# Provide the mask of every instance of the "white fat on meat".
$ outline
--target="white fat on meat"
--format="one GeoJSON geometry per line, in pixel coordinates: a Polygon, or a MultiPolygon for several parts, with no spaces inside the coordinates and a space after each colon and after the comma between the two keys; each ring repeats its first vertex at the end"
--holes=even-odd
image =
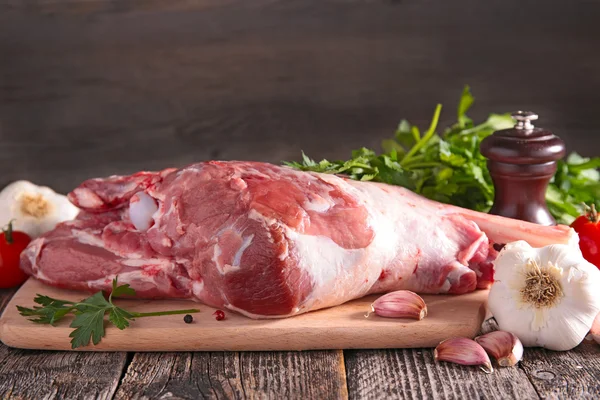
{"type": "Polygon", "coordinates": [[[219,244],[215,244],[213,250],[213,255],[212,260],[215,264],[221,275],[240,270],[242,268],[240,266],[241,260],[245,250],[250,246],[254,237],[254,234],[250,234],[249,236],[244,237],[242,242],[239,248],[236,252],[232,261],[232,264],[222,264],[219,259],[222,253],[222,251],[219,244]]]}
{"type": "Polygon", "coordinates": [[[130,220],[138,231],[145,231],[149,229],[153,220],[153,216],[158,210],[158,206],[155,200],[150,196],[144,192],[137,192],[130,200],[129,212],[130,220]]]}
{"type": "Polygon", "coordinates": [[[85,230],[72,229],[71,231],[72,237],[76,239],[80,243],[93,246],[105,248],[105,244],[101,237],[101,232],[93,231],[92,232],[85,230]]]}
{"type": "MultiPolygon", "coordinates": [[[[393,220],[379,212],[370,212],[369,224],[377,233],[368,247],[360,249],[345,249],[338,245],[330,237],[315,235],[299,234],[288,227],[285,234],[294,244],[299,261],[299,265],[309,272],[314,284],[314,290],[297,312],[307,309],[314,309],[332,306],[342,303],[349,298],[359,298],[369,293],[381,273],[383,268],[391,263],[396,255],[399,247],[397,230],[393,220]]],[[[348,192],[358,193],[355,189],[346,182],[338,178],[326,176],[324,179],[348,192]]],[[[388,202],[387,193],[376,189],[369,194],[374,197],[382,196],[384,198],[374,198],[373,202],[382,201],[388,202]]],[[[362,199],[356,195],[357,200],[362,199]]]]}
{"type": "Polygon", "coordinates": [[[327,212],[329,209],[335,205],[335,203],[329,199],[325,199],[321,196],[317,194],[312,194],[309,201],[308,201],[303,204],[303,208],[307,211],[313,211],[321,213],[327,212]]]}
{"type": "Polygon", "coordinates": [[[203,290],[204,290],[204,281],[202,280],[194,280],[192,284],[192,292],[196,298],[201,298],[203,290]]]}
{"type": "Polygon", "coordinates": [[[126,266],[132,267],[136,267],[140,268],[147,267],[166,268],[172,265],[174,263],[169,259],[158,258],[146,259],[139,259],[130,258],[122,260],[121,263],[126,266]]]}

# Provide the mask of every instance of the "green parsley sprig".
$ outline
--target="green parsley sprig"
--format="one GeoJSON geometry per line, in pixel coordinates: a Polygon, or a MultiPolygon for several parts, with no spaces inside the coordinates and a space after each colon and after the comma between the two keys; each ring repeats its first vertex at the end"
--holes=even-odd
{"type": "Polygon", "coordinates": [[[19,313],[25,317],[31,317],[30,321],[41,324],[49,324],[54,326],[67,315],[75,315],[69,327],[76,328],[70,333],[72,349],[87,346],[91,340],[94,345],[98,344],[105,335],[105,315],[108,314],[108,320],[121,331],[129,326],[129,321],[134,321],[135,318],[170,315],[198,313],[197,309],[152,312],[143,313],[128,311],[113,304],[113,296],[135,296],[135,290],[128,284],[118,285],[117,277],[113,280],[111,293],[107,300],[101,290],[80,302],[73,302],[56,299],[43,295],[37,294],[34,301],[38,305],[31,308],[17,306],[19,313]]]}
{"type": "MultiPolygon", "coordinates": [[[[475,100],[467,85],[463,91],[458,105],[455,123],[443,129],[438,126],[442,108],[439,103],[436,107],[430,125],[424,133],[406,120],[401,121],[393,137],[382,141],[382,152],[364,148],[353,151],[350,160],[329,161],[325,159],[317,162],[303,153],[301,162],[283,162],[288,166],[299,170],[348,175],[352,180],[373,181],[402,186],[433,200],[483,212],[488,212],[494,200],[494,187],[487,166],[487,160],[481,154],[479,149],[482,140],[497,130],[513,127],[514,123],[509,114],[492,114],[483,122],[476,124],[466,114],[475,100]]],[[[568,224],[584,212],[582,204],[594,204],[600,208],[600,187],[599,176],[600,158],[584,158],[573,152],[567,159],[558,162],[558,169],[549,186],[546,197],[549,209],[559,223],[568,224]]]]}

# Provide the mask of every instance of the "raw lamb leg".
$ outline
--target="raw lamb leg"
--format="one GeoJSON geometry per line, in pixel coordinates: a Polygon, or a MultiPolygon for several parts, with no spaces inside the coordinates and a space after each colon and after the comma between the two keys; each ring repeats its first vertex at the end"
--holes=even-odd
{"type": "Polygon", "coordinates": [[[492,278],[491,262],[496,255],[493,244],[523,239],[536,246],[577,241],[577,236],[566,226],[547,227],[475,212],[431,201],[402,188],[378,183],[359,182],[332,175],[302,172],[283,167],[254,162],[208,162],[156,173],[144,172],[130,176],[88,180],[69,194],[71,201],[83,210],[77,219],[61,224],[53,231],[33,241],[22,255],[22,269],[48,284],[83,290],[109,290],[112,279],[118,275],[119,281],[129,283],[140,296],[151,298],[191,298],[210,305],[234,310],[253,318],[283,317],[340,304],[367,294],[407,289],[422,293],[463,293],[488,286],[492,278]]]}

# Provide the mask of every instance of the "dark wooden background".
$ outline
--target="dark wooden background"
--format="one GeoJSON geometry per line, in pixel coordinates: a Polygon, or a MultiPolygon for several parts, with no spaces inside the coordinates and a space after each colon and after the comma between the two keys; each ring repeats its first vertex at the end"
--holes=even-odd
{"type": "Polygon", "coordinates": [[[462,85],[470,83],[477,99],[472,116],[483,119],[488,113],[527,109],[540,113],[540,124],[563,137],[571,149],[587,155],[600,155],[598,111],[600,103],[600,1],[532,0],[294,0],[95,0],[0,0],[0,185],[22,177],[66,192],[88,177],[160,168],[209,159],[251,159],[275,162],[297,158],[302,148],[312,157],[345,158],[351,149],[366,145],[376,147],[382,138],[389,136],[403,116],[426,126],[436,101],[446,105],[443,121],[451,122],[462,85]]]}

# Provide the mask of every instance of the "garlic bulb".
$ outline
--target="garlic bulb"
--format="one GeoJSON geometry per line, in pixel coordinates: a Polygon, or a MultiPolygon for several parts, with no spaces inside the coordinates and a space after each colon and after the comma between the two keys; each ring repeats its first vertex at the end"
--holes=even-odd
{"type": "Polygon", "coordinates": [[[70,202],[66,196],[55,193],[52,189],[36,185],[27,181],[16,181],[5,187],[0,194],[0,225],[4,226],[13,220],[13,229],[22,231],[34,238],[54,228],[58,223],[75,218],[80,210],[70,202]]]}
{"type": "Polygon", "coordinates": [[[488,306],[498,324],[500,329],[515,334],[525,346],[539,346],[554,350],[568,350],[574,348],[584,339],[600,309],[600,272],[596,267],[585,260],[578,249],[567,245],[552,245],[541,248],[533,248],[524,241],[518,241],[506,245],[494,262],[494,283],[489,291],[488,306]]]}
{"type": "Polygon", "coordinates": [[[590,332],[591,335],[593,340],[597,342],[596,343],[600,344],[600,312],[596,317],[592,325],[590,332]]]}

